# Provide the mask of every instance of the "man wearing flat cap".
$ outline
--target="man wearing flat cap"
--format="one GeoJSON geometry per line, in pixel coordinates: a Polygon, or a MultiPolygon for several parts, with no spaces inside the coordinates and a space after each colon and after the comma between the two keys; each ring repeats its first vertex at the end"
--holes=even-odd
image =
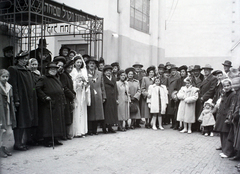
{"type": "Polygon", "coordinates": [[[36,50],[32,50],[30,53],[30,58],[36,58],[38,62],[38,70],[41,71],[42,74],[45,74],[45,68],[47,64],[51,62],[52,58],[52,56],[50,55],[52,55],[51,51],[48,50],[47,47],[46,39],[39,39],[38,48],[36,50]]]}
{"type": "Polygon", "coordinates": [[[4,57],[1,57],[0,60],[0,69],[6,69],[10,66],[13,66],[14,62],[13,64],[13,46],[8,46],[4,48],[3,49],[3,53],[4,57]]]}

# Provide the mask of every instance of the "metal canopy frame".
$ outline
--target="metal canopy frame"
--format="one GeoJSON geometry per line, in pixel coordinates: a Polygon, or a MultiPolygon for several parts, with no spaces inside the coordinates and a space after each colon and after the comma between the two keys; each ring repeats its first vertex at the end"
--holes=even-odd
{"type": "Polygon", "coordinates": [[[98,17],[70,7],[56,2],[51,0],[0,0],[0,30],[4,30],[11,39],[11,44],[13,45],[18,44],[19,49],[24,50],[31,50],[36,49],[37,41],[41,38],[61,36],[67,36],[71,35],[75,37],[77,35],[81,35],[84,40],[89,46],[88,55],[98,58],[103,56],[103,18],[98,17]]]}

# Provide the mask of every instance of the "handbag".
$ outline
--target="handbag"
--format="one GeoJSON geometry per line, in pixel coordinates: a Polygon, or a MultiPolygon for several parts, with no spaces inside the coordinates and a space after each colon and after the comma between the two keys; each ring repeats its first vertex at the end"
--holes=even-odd
{"type": "Polygon", "coordinates": [[[136,114],[138,112],[138,108],[136,104],[132,102],[130,102],[130,113],[132,114],[136,114]]]}

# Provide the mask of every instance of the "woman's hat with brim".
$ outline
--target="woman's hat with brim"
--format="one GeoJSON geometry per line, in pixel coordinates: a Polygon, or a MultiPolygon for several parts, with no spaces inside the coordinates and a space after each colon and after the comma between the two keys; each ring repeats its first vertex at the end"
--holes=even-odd
{"type": "Polygon", "coordinates": [[[206,69],[213,70],[212,66],[210,64],[206,64],[203,68],[202,66],[202,69],[206,69]]]}
{"type": "Polygon", "coordinates": [[[131,66],[133,67],[140,66],[142,69],[143,65],[138,62],[136,62],[136,63],[131,66]]]}
{"type": "Polygon", "coordinates": [[[102,63],[104,64],[105,62],[103,57],[100,57],[99,60],[99,64],[102,63]]]}
{"type": "Polygon", "coordinates": [[[206,104],[210,104],[213,108],[214,106],[214,105],[212,101],[213,101],[211,98],[209,99],[204,103],[204,108],[206,104]]]}
{"type": "Polygon", "coordinates": [[[223,64],[222,62],[222,65],[230,67],[232,67],[232,62],[228,60],[225,60],[223,64]]]}
{"type": "Polygon", "coordinates": [[[56,64],[55,62],[49,62],[46,67],[46,69],[53,68],[59,69],[57,68],[59,68],[56,64]]]}
{"type": "Polygon", "coordinates": [[[16,59],[20,59],[25,57],[29,55],[29,52],[27,51],[21,51],[17,54],[16,59]]]}
{"type": "Polygon", "coordinates": [[[185,65],[180,66],[177,70],[179,71],[183,70],[187,71],[188,67],[185,65]]]}
{"type": "Polygon", "coordinates": [[[117,66],[119,67],[119,63],[117,62],[115,62],[111,64],[112,67],[117,66]]]}
{"type": "Polygon", "coordinates": [[[201,71],[202,69],[200,65],[195,65],[193,69],[191,70],[193,71],[197,70],[201,71]]]}
{"type": "Polygon", "coordinates": [[[93,57],[91,57],[86,60],[86,64],[87,64],[91,61],[94,61],[97,65],[98,63],[98,61],[93,57]]]}
{"type": "Polygon", "coordinates": [[[224,73],[220,70],[216,70],[211,73],[215,76],[219,74],[223,74],[224,73]]]}
{"type": "Polygon", "coordinates": [[[155,66],[151,66],[147,68],[147,73],[148,75],[150,71],[154,71],[154,73],[156,69],[155,66]]]}
{"type": "Polygon", "coordinates": [[[68,60],[64,66],[64,68],[68,68],[69,66],[74,65],[74,60],[69,60],[69,62],[68,60]]]}
{"type": "Polygon", "coordinates": [[[135,69],[132,67],[127,68],[125,71],[127,75],[131,70],[134,74],[135,73],[135,69]]]}
{"type": "Polygon", "coordinates": [[[103,69],[103,72],[105,72],[105,71],[110,69],[111,70],[114,68],[110,65],[105,65],[103,69]]]}
{"type": "Polygon", "coordinates": [[[66,64],[66,60],[64,56],[55,56],[53,60],[53,62],[59,62],[60,61],[64,63],[65,64],[66,64]]]}

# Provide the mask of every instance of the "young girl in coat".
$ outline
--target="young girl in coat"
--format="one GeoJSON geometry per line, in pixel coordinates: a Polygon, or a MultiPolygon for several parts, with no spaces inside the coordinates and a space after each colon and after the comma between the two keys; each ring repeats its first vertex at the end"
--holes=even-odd
{"type": "Polygon", "coordinates": [[[180,101],[177,116],[177,121],[182,121],[184,124],[184,129],[181,131],[179,132],[183,133],[187,133],[191,134],[192,132],[191,127],[193,122],[194,124],[195,120],[195,109],[196,101],[198,98],[198,93],[199,89],[195,87],[192,86],[192,80],[189,78],[187,78],[183,81],[187,84],[185,86],[181,87],[180,91],[177,93],[177,97],[180,101]]]}
{"type": "Polygon", "coordinates": [[[203,134],[206,136],[211,135],[209,136],[213,136],[213,128],[215,124],[215,121],[212,111],[214,107],[214,104],[212,103],[212,99],[208,99],[204,104],[204,106],[203,110],[200,115],[198,120],[203,123],[201,125],[203,128],[203,134]]]}
{"type": "Polygon", "coordinates": [[[10,130],[16,126],[15,110],[13,100],[12,86],[7,82],[9,78],[9,73],[7,70],[3,69],[1,69],[0,72],[0,148],[0,157],[7,158],[5,157],[13,155],[7,150],[6,146],[4,146],[5,140],[12,131],[10,130]]]}
{"type": "Polygon", "coordinates": [[[168,93],[167,89],[165,85],[160,85],[160,81],[161,82],[159,77],[158,77],[154,79],[154,84],[149,86],[148,91],[148,96],[147,101],[149,109],[150,107],[150,112],[152,115],[152,129],[157,131],[156,122],[157,116],[158,118],[159,123],[159,127],[162,131],[164,129],[162,125],[162,114],[165,114],[167,105],[168,103],[168,93]]]}

